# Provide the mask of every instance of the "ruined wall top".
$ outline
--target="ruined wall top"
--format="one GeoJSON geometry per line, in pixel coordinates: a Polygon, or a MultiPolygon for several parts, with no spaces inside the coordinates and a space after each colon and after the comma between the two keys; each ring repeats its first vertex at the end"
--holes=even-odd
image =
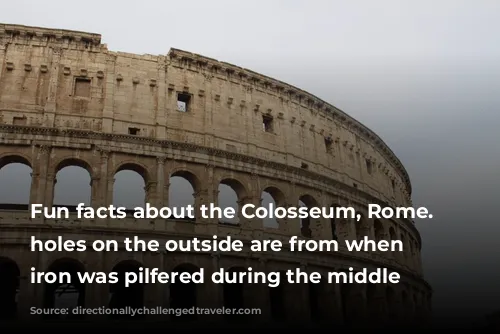
{"type": "Polygon", "coordinates": [[[283,98],[310,110],[313,115],[322,115],[334,120],[342,125],[351,132],[363,138],[377,149],[399,174],[404,184],[407,194],[411,197],[412,189],[410,179],[408,174],[402,163],[384,141],[374,132],[338,108],[319,98],[299,88],[244,68],[193,53],[177,49],[171,48],[166,55],[138,55],[119,52],[109,51],[106,44],[103,44],[100,34],[59,29],[26,26],[0,23],[0,49],[9,44],[33,45],[51,48],[72,49],[94,53],[102,53],[109,57],[115,57],[120,56],[156,62],[163,67],[173,66],[193,70],[197,72],[207,72],[225,74],[237,81],[257,86],[262,90],[268,92],[278,98],[283,98]]]}
{"type": "Polygon", "coordinates": [[[18,37],[20,40],[42,42],[53,42],[65,44],[71,42],[81,43],[89,46],[98,47],[101,49],[107,49],[105,45],[101,44],[101,34],[76,31],[61,29],[57,29],[10,24],[4,24],[0,23],[0,36],[13,38],[18,37]]]}
{"type": "Polygon", "coordinates": [[[171,60],[175,60],[182,62],[209,69],[216,72],[226,72],[231,73],[243,80],[263,85],[265,89],[272,90],[280,94],[286,94],[291,100],[295,100],[301,103],[305,102],[308,107],[331,116],[335,119],[345,124],[353,131],[357,132],[363,137],[374,143],[388,158],[402,174],[406,184],[408,192],[411,196],[412,191],[411,182],[408,174],[404,166],[387,144],[373,131],[343,111],[314,95],[296,87],[278,80],[232,64],[179,49],[171,48],[167,56],[171,60]]]}

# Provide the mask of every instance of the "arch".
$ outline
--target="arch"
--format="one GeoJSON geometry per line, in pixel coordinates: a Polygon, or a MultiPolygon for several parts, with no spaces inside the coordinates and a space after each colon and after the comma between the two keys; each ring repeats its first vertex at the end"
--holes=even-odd
{"type": "Polygon", "coordinates": [[[186,168],[177,168],[172,171],[169,177],[169,179],[176,177],[182,178],[189,182],[193,188],[194,192],[197,192],[201,190],[201,183],[200,179],[196,174],[195,172],[186,168]]]}
{"type": "Polygon", "coordinates": [[[237,195],[238,199],[240,201],[247,197],[247,190],[245,186],[244,186],[242,182],[235,178],[222,178],[219,183],[220,184],[225,185],[229,187],[234,190],[237,195]]]}
{"type": "Polygon", "coordinates": [[[90,163],[85,160],[80,158],[76,158],[71,156],[72,157],[65,157],[60,159],[54,164],[54,168],[53,173],[56,174],[61,170],[67,167],[79,167],[85,169],[89,174],[91,178],[93,177],[94,173],[90,163]]]}
{"type": "MultiPolygon", "coordinates": [[[[283,206],[285,203],[285,196],[282,191],[278,188],[274,186],[267,186],[261,193],[261,206],[266,207],[273,205],[274,207],[283,206]]],[[[278,219],[274,218],[269,218],[267,217],[263,219],[263,226],[269,228],[279,228],[279,223],[278,219]]]]}
{"type": "Polygon", "coordinates": [[[27,210],[30,203],[33,168],[29,159],[22,155],[12,154],[8,153],[0,157],[0,203],[4,208],[9,209],[27,210]]]}
{"type": "MultiPolygon", "coordinates": [[[[307,194],[303,194],[305,195],[300,196],[298,202],[298,206],[300,207],[304,207],[311,208],[317,206],[317,202],[315,198],[310,195],[307,194]]],[[[301,218],[300,221],[301,233],[303,237],[310,238],[312,237],[312,232],[310,224],[311,222],[309,217],[305,218],[301,218]]]]}
{"type": "Polygon", "coordinates": [[[122,171],[132,171],[137,173],[142,177],[145,184],[147,184],[150,180],[150,174],[148,169],[146,166],[135,161],[122,161],[114,171],[114,175],[122,171]]]}
{"type": "MultiPolygon", "coordinates": [[[[169,288],[170,296],[170,308],[179,309],[186,309],[196,307],[198,303],[198,289],[197,284],[193,283],[194,282],[184,283],[177,280],[175,282],[171,283],[169,288]]],[[[171,272],[183,273],[186,272],[192,274],[200,270],[199,268],[193,264],[189,263],[183,263],[176,266],[171,272]]],[[[173,315],[172,318],[175,321],[188,321],[196,319],[196,314],[182,314],[181,316],[173,315]]]]}
{"type": "Polygon", "coordinates": [[[53,204],[58,205],[63,205],[67,207],[72,207],[82,203],[90,207],[92,199],[92,169],[86,161],[74,158],[65,158],[57,164],[54,170],[56,174],[54,180],[53,204]]]}
{"type": "MultiPolygon", "coordinates": [[[[183,169],[178,169],[170,174],[169,180],[168,195],[168,201],[169,206],[174,207],[187,207],[189,204],[196,208],[197,204],[196,193],[201,190],[201,184],[199,179],[193,172],[183,169]]],[[[183,218],[189,220],[194,220],[188,217],[183,218]]]]}
{"type": "Polygon", "coordinates": [[[247,191],[241,182],[233,178],[224,178],[219,182],[218,189],[218,200],[217,198],[218,205],[221,209],[232,208],[235,210],[235,217],[231,219],[232,218],[227,218],[221,219],[221,223],[237,224],[240,222],[239,213],[242,202],[247,198],[247,191]]]}
{"type": "Polygon", "coordinates": [[[135,162],[123,162],[115,169],[113,189],[113,205],[118,206],[125,207],[130,210],[136,207],[143,207],[148,200],[149,191],[148,187],[148,183],[150,179],[148,169],[144,166],[135,162]]]}
{"type": "MultiPolygon", "coordinates": [[[[68,273],[71,277],[70,282],[63,282],[45,283],[44,297],[43,304],[45,308],[67,308],[71,309],[76,307],[85,305],[85,292],[86,288],[84,283],[81,283],[77,274],[85,272],[85,267],[79,260],[64,257],[56,260],[49,265],[46,271],[57,274],[62,273],[68,273]]],[[[61,317],[53,314],[45,316],[49,318],[61,317]]],[[[66,316],[70,317],[74,316],[71,313],[66,316]]]]}
{"type": "MultiPolygon", "coordinates": [[[[125,272],[133,272],[138,273],[142,265],[139,261],[128,259],[130,260],[124,260],[118,263],[113,267],[112,271],[117,273],[118,280],[117,283],[110,284],[109,291],[111,295],[109,303],[109,308],[114,309],[118,309],[126,307],[139,308],[144,306],[144,284],[140,283],[134,283],[126,287],[125,284],[125,272]]],[[[142,317],[142,315],[136,315],[133,317],[130,315],[111,314],[111,318],[125,318],[138,319],[142,317]]]]}
{"type": "MultiPolygon", "coordinates": [[[[237,281],[239,272],[246,272],[245,268],[237,266],[235,266],[226,270],[226,275],[230,277],[227,280],[232,283],[225,282],[223,285],[223,297],[224,307],[235,309],[241,309],[245,307],[245,283],[237,281]]],[[[238,322],[245,318],[244,316],[240,316],[233,314],[226,314],[226,317],[229,322],[238,322]]]]}
{"type": "Polygon", "coordinates": [[[268,186],[261,191],[267,193],[272,197],[275,202],[276,206],[281,206],[285,205],[286,199],[286,197],[281,189],[276,186],[268,186]]]}
{"type": "Polygon", "coordinates": [[[4,167],[9,164],[13,163],[22,164],[33,169],[33,165],[30,158],[22,154],[18,153],[12,154],[14,153],[4,153],[6,154],[0,155],[0,169],[4,167]]]}
{"type": "Polygon", "coordinates": [[[15,261],[6,257],[0,257],[0,320],[15,319],[18,311],[17,306],[17,297],[20,286],[20,271],[19,267],[15,261]]]}

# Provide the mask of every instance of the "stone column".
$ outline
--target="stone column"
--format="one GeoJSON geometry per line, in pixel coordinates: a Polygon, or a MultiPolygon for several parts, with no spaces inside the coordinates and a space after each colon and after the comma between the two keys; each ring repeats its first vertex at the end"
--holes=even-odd
{"type": "Polygon", "coordinates": [[[48,170],[49,166],[50,156],[51,147],[43,145],[38,148],[34,171],[36,169],[35,178],[31,183],[38,181],[35,187],[32,187],[31,190],[30,198],[35,199],[37,204],[45,204],[45,195],[47,184],[48,170]]]}
{"type": "Polygon", "coordinates": [[[36,163],[33,167],[33,170],[31,174],[32,179],[31,182],[30,199],[30,203],[28,204],[38,204],[38,198],[37,200],[38,192],[39,192],[38,187],[40,180],[40,175],[38,171],[39,166],[36,163]]]}
{"type": "MultiPolygon", "coordinates": [[[[166,285],[156,282],[157,283],[145,284],[144,287],[144,306],[150,308],[155,308],[161,306],[163,306],[164,302],[165,291],[166,285]]],[[[145,267],[152,268],[158,268],[159,273],[164,271],[163,252],[156,253],[152,252],[144,253],[144,258],[143,262],[145,267]]],[[[161,320],[162,315],[149,314],[145,316],[148,319],[152,319],[161,320]]]]}
{"type": "MultiPolygon", "coordinates": [[[[247,284],[245,287],[245,301],[247,301],[245,307],[253,308],[257,308],[261,310],[261,314],[257,314],[253,317],[255,321],[262,322],[268,322],[271,317],[269,290],[270,289],[267,284],[247,284]]],[[[253,269],[260,272],[267,273],[267,259],[263,258],[259,258],[258,265],[253,269]]]]}
{"type": "MultiPolygon", "coordinates": [[[[219,265],[220,253],[211,253],[211,267],[205,268],[205,283],[201,285],[198,285],[198,305],[203,308],[221,308],[223,305],[223,286],[220,284],[216,284],[211,281],[211,277],[212,273],[218,271],[220,267],[219,265]]],[[[208,320],[213,321],[221,321],[224,315],[218,314],[203,316],[204,320],[206,316],[208,320]]]]}
{"type": "MultiPolygon", "coordinates": [[[[207,164],[205,168],[205,177],[201,184],[204,188],[200,190],[199,195],[201,195],[197,197],[196,208],[199,213],[199,207],[203,204],[207,206],[212,203],[216,204],[219,192],[217,187],[214,183],[214,165],[207,164]]],[[[217,234],[218,228],[218,224],[219,220],[216,218],[210,219],[208,218],[201,220],[201,216],[197,216],[197,223],[203,222],[202,223],[206,224],[206,233],[214,235],[217,234]]]]}
{"type": "Polygon", "coordinates": [[[113,204],[114,196],[113,192],[114,190],[115,175],[108,171],[107,176],[107,180],[106,199],[106,205],[108,206],[113,204]]]}
{"type": "Polygon", "coordinates": [[[102,126],[102,131],[106,133],[111,133],[113,129],[114,100],[114,96],[115,86],[119,85],[116,80],[115,73],[115,67],[116,55],[106,54],[106,72],[105,93],[102,126]]]}
{"type": "Polygon", "coordinates": [[[98,175],[93,175],[92,174],[90,183],[91,189],[91,203],[88,204],[95,209],[96,209],[101,206],[100,205],[99,197],[100,183],[100,176],[98,175]]]}
{"type": "Polygon", "coordinates": [[[44,284],[31,283],[31,269],[33,266],[37,270],[43,270],[45,269],[42,264],[41,257],[42,253],[38,252],[32,252],[27,248],[22,250],[19,259],[21,260],[18,264],[20,272],[19,291],[17,298],[18,308],[18,318],[22,320],[37,320],[42,317],[39,315],[30,315],[30,308],[33,307],[41,308],[43,306],[44,296],[44,284]]]}
{"type": "Polygon", "coordinates": [[[56,100],[57,92],[58,88],[59,74],[59,69],[61,54],[61,49],[57,47],[51,48],[52,52],[51,69],[49,72],[50,73],[48,90],[47,99],[44,110],[44,126],[50,127],[54,127],[55,122],[56,100]]]}
{"type": "MultiPolygon", "coordinates": [[[[87,283],[85,288],[85,307],[92,308],[107,307],[109,303],[109,284],[98,284],[94,283],[90,284],[87,283]]],[[[106,272],[106,266],[107,254],[102,252],[88,251],[85,255],[85,261],[87,265],[89,272],[106,272]]],[[[105,319],[107,315],[85,315],[86,320],[89,318],[94,319],[105,319]]]]}
{"type": "Polygon", "coordinates": [[[251,204],[255,205],[256,207],[260,206],[261,202],[260,198],[253,194],[242,198],[238,202],[238,213],[237,211],[240,226],[245,229],[260,229],[262,232],[262,220],[257,218],[253,219],[248,219],[243,217],[242,213],[242,209],[244,205],[251,204]]]}
{"type": "Polygon", "coordinates": [[[145,195],[145,200],[144,207],[147,202],[151,205],[155,206],[157,202],[157,198],[156,194],[157,190],[157,182],[152,180],[151,180],[146,183],[146,184],[144,188],[146,196],[145,195]]]}
{"type": "Polygon", "coordinates": [[[156,85],[157,89],[156,91],[157,107],[155,108],[156,138],[163,140],[166,138],[166,120],[164,111],[166,107],[166,72],[165,57],[158,57],[158,79],[156,85]]]}
{"type": "Polygon", "coordinates": [[[156,179],[157,177],[156,194],[156,203],[155,203],[158,208],[161,207],[165,206],[169,203],[168,202],[164,202],[165,196],[164,198],[165,186],[165,166],[164,166],[166,159],[167,158],[163,156],[161,157],[157,157],[157,172],[156,179]]]}
{"type": "MultiPolygon", "coordinates": [[[[6,49],[6,43],[8,43],[4,40],[4,36],[1,36],[0,39],[0,68],[4,68],[5,59],[6,49]]],[[[0,80],[1,80],[3,72],[4,71],[0,71],[0,80]]],[[[5,38],[7,38],[6,36],[5,38]]]]}
{"type": "Polygon", "coordinates": [[[57,182],[56,176],[55,173],[50,172],[47,174],[46,181],[46,185],[44,199],[44,204],[46,207],[50,207],[54,205],[54,196],[55,186],[57,182]]]}
{"type": "Polygon", "coordinates": [[[97,185],[98,189],[96,193],[96,200],[95,202],[97,206],[102,206],[107,207],[110,203],[107,202],[108,184],[108,161],[110,152],[104,149],[100,149],[100,161],[99,180],[97,185]]]}

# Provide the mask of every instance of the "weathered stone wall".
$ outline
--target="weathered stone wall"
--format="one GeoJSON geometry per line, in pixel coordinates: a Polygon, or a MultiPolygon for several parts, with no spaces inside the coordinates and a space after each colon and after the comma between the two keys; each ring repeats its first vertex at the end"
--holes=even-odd
{"type": "MultiPolygon", "coordinates": [[[[114,174],[127,168],[139,172],[146,182],[147,201],[157,205],[168,205],[169,178],[176,175],[186,177],[193,185],[197,204],[216,202],[219,183],[229,184],[236,191],[241,203],[259,204],[262,191],[268,191],[279,205],[296,206],[300,198],[308,205],[353,205],[363,214],[368,203],[395,206],[411,206],[411,186],[407,173],[397,158],[376,134],[333,106],[302,90],[242,68],[172,48],[166,56],[138,55],[109,51],[99,35],[94,34],[20,26],[0,25],[0,166],[13,162],[21,162],[33,168],[30,202],[52,205],[55,175],[64,166],[75,165],[88,169],[92,179],[92,207],[112,205],[114,174]],[[178,98],[188,98],[187,110],[179,111],[178,98]]],[[[67,254],[90,270],[111,270],[120,259],[132,258],[143,265],[171,270],[179,263],[190,263],[198,267],[211,268],[254,265],[265,270],[285,269],[303,266],[309,270],[327,270],[384,266],[400,272],[404,283],[395,288],[399,297],[390,300],[395,311],[402,301],[414,313],[429,309],[430,288],[423,279],[420,254],[421,240],[412,220],[363,221],[337,220],[334,224],[323,219],[310,222],[310,235],[304,235],[298,220],[282,220],[277,229],[265,228],[261,221],[240,221],[240,225],[229,225],[197,217],[195,221],[136,221],[130,218],[118,222],[110,220],[58,221],[29,219],[28,213],[17,210],[2,210],[0,214],[3,239],[0,245],[0,256],[16,261],[24,278],[32,267],[45,268],[63,255],[51,253],[35,255],[26,250],[30,235],[50,239],[55,228],[69,238],[93,239],[105,233],[110,236],[142,234],[149,238],[232,235],[247,241],[253,238],[270,238],[286,240],[292,235],[324,239],[336,238],[340,241],[367,236],[378,239],[402,239],[406,245],[403,254],[348,253],[342,248],[339,253],[293,254],[286,252],[262,255],[244,253],[221,256],[217,254],[67,254]]],[[[168,304],[167,287],[149,286],[146,293],[146,305],[168,304]]],[[[206,285],[200,295],[205,305],[220,305],[222,287],[206,285]]],[[[373,309],[373,301],[386,293],[359,286],[360,306],[373,309]]],[[[100,305],[107,302],[96,290],[104,287],[87,289],[89,305],[100,305]]],[[[325,287],[325,293],[338,296],[328,300],[333,311],[341,302],[339,287],[325,287]]],[[[41,295],[42,288],[24,282],[20,293],[26,296],[41,295]]],[[[307,302],[289,304],[289,314],[307,314],[307,302]]],[[[267,294],[254,293],[250,299],[253,306],[260,303],[253,298],[267,298],[267,294]]]]}

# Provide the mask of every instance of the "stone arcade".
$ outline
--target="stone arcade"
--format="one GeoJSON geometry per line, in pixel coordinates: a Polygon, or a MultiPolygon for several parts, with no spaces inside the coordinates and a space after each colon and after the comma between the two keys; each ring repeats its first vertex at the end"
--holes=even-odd
{"type": "MultiPolygon", "coordinates": [[[[0,24],[0,173],[12,163],[31,169],[29,203],[5,204],[0,205],[0,316],[4,318],[31,318],[30,307],[50,308],[61,291],[71,291],[76,295],[75,306],[88,308],[111,307],[170,307],[174,308],[245,307],[261,309],[261,314],[233,317],[216,314],[206,316],[221,321],[290,321],[338,324],[411,322],[421,323],[430,316],[431,288],[424,279],[421,261],[421,237],[410,219],[369,219],[366,214],[369,202],[385,206],[411,206],[411,183],[403,165],[378,135],[334,106],[303,90],[243,68],[173,48],[165,55],[140,55],[110,51],[97,34],[15,25],[0,24]],[[168,206],[171,178],[182,178],[191,185],[194,207],[218,202],[218,185],[224,185],[235,191],[240,207],[246,204],[260,205],[265,193],[279,207],[354,207],[363,219],[276,219],[273,228],[263,224],[263,219],[249,219],[239,216],[236,224],[204,218],[137,220],[127,214],[124,219],[76,219],[76,207],[69,207],[69,218],[29,218],[29,204],[40,204],[52,208],[58,172],[70,166],[83,168],[90,177],[90,208],[107,207],[114,204],[115,175],[125,170],[137,173],[144,181],[145,201],[157,207],[168,206]],[[129,237],[138,234],[158,239],[223,236],[231,235],[247,242],[253,239],[272,239],[284,242],[294,235],[304,239],[353,240],[367,236],[376,240],[402,240],[404,252],[347,252],[343,247],[337,252],[305,252],[231,253],[127,252],[122,249],[112,253],[84,252],[55,252],[39,254],[28,250],[29,235],[42,239],[52,238],[55,230],[67,239],[85,239],[88,244],[104,235],[129,237]],[[296,268],[312,272],[345,271],[381,267],[400,273],[401,279],[399,284],[282,284],[273,288],[260,284],[137,284],[124,288],[124,272],[138,272],[140,267],[157,268],[163,272],[195,272],[202,268],[209,274],[221,270],[239,272],[249,267],[262,272],[283,272],[296,268]],[[46,272],[69,272],[73,277],[82,272],[118,272],[119,284],[75,284],[62,288],[57,284],[28,284],[31,266],[46,272]]],[[[107,319],[108,315],[82,314],[78,317],[107,319]]],[[[155,315],[144,314],[143,319],[155,319],[155,315]]],[[[184,316],[193,320],[196,314],[184,316]]]]}

